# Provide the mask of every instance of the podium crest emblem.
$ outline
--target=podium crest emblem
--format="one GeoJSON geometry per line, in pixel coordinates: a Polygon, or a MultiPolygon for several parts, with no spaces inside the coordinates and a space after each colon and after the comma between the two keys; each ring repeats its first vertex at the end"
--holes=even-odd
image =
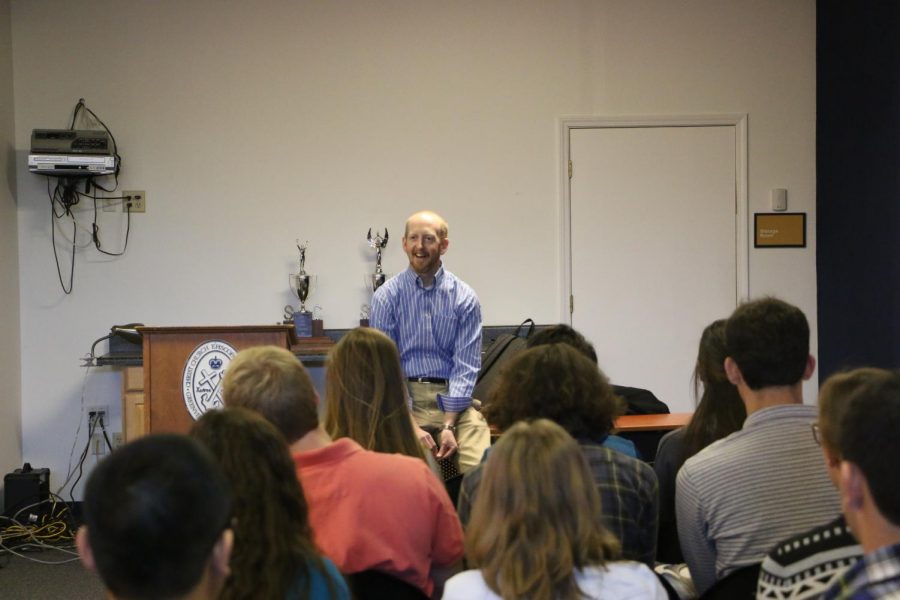
{"type": "Polygon", "coordinates": [[[195,420],[208,410],[217,409],[223,407],[222,396],[222,382],[228,364],[237,353],[236,349],[226,342],[218,340],[205,342],[197,347],[189,356],[185,364],[182,379],[182,390],[184,402],[188,411],[195,420]]]}

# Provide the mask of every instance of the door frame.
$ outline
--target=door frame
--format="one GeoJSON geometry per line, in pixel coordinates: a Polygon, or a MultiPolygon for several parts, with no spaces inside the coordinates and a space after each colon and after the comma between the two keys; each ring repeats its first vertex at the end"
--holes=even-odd
{"type": "Polygon", "coordinates": [[[570,134],[573,129],[585,129],[732,126],[735,131],[735,267],[736,280],[735,305],[750,297],[749,256],[749,221],[747,165],[747,113],[729,114],[632,116],[605,117],[601,116],[564,116],[559,119],[560,162],[559,166],[560,206],[560,271],[561,275],[560,296],[560,322],[571,324],[572,274],[571,200],[569,169],[571,156],[570,134]]]}

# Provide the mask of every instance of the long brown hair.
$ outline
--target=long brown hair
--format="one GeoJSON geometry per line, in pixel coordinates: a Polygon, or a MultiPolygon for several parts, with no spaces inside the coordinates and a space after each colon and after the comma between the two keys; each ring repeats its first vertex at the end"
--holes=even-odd
{"type": "MultiPolygon", "coordinates": [[[[309,583],[310,565],[324,573],[324,565],[314,543],[308,517],[308,507],[285,439],[276,428],[259,414],[239,406],[206,412],[192,427],[190,434],[210,450],[224,470],[233,490],[235,523],[233,527],[235,540],[231,561],[232,572],[220,597],[224,600],[254,598],[284,598],[297,581],[309,583]]],[[[326,577],[329,587],[333,583],[326,577]]]]}
{"type": "Polygon", "coordinates": [[[689,458],[713,442],[725,437],[741,428],[746,417],[746,409],[736,387],[727,378],[724,368],[724,362],[727,355],[725,338],[726,320],[720,319],[707,326],[702,333],[693,377],[694,393],[699,400],[695,413],[686,427],[684,441],[684,459],[689,458]],[[702,395],[699,393],[702,385],[702,395]]]}
{"type": "Polygon", "coordinates": [[[520,422],[508,429],[495,445],[487,462],[466,535],[467,557],[470,563],[481,570],[487,586],[505,600],[528,598],[532,600],[568,600],[582,597],[575,579],[575,570],[590,566],[602,566],[609,560],[619,557],[619,543],[602,524],[600,498],[587,463],[577,443],[562,427],[545,418],[529,422],[520,422]]]}
{"type": "Polygon", "coordinates": [[[367,449],[386,453],[400,453],[425,460],[425,455],[414,433],[409,409],[406,401],[407,391],[397,348],[390,338],[376,329],[361,327],[346,333],[328,355],[326,376],[326,406],[325,429],[334,438],[348,437],[367,449]]]}

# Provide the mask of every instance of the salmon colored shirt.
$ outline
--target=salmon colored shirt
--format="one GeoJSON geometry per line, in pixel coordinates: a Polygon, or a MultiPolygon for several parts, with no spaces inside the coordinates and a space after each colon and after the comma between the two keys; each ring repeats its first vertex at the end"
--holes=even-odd
{"type": "Polygon", "coordinates": [[[422,460],[398,454],[385,454],[365,450],[353,440],[342,438],[323,448],[296,453],[294,459],[308,505],[310,521],[318,547],[345,574],[371,569],[387,573],[414,585],[430,596],[434,586],[430,573],[433,567],[445,567],[455,563],[463,557],[463,534],[456,512],[443,485],[422,460]]]}

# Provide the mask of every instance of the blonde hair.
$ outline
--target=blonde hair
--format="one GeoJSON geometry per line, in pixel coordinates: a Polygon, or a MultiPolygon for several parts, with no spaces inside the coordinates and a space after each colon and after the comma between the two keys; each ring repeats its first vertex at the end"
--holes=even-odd
{"type": "Polygon", "coordinates": [[[841,424],[846,414],[850,398],[856,390],[867,383],[885,378],[890,375],[890,371],[878,368],[867,367],[839,373],[832,375],[823,383],[819,393],[819,415],[818,420],[821,444],[827,449],[830,455],[836,458],[840,458],[839,444],[841,433],[841,424]]]}
{"type": "Polygon", "coordinates": [[[575,580],[575,571],[590,566],[601,566],[620,555],[619,541],[602,525],[600,498],[588,465],[577,443],[562,427],[546,419],[531,421],[517,423],[504,433],[494,447],[486,464],[466,535],[467,557],[470,563],[480,569],[489,588],[504,599],[525,598],[532,600],[564,600],[580,598],[581,593],[575,580]]]}
{"type": "Polygon", "coordinates": [[[426,210],[418,212],[410,216],[405,223],[404,238],[406,238],[408,234],[410,222],[414,220],[426,220],[431,222],[434,226],[439,239],[443,240],[447,238],[449,234],[449,225],[445,219],[435,212],[426,210]]]}
{"type": "Polygon", "coordinates": [[[306,370],[297,358],[288,350],[274,346],[259,346],[240,351],[227,367],[223,383],[223,400],[226,406],[239,406],[258,412],[276,427],[290,444],[318,427],[317,398],[316,391],[306,370]]]}
{"type": "Polygon", "coordinates": [[[346,437],[354,440],[366,449],[387,453],[400,453],[425,460],[425,456],[414,433],[406,398],[406,385],[397,348],[390,338],[376,329],[361,327],[346,333],[328,355],[326,376],[326,406],[325,429],[334,438],[346,437]]]}

